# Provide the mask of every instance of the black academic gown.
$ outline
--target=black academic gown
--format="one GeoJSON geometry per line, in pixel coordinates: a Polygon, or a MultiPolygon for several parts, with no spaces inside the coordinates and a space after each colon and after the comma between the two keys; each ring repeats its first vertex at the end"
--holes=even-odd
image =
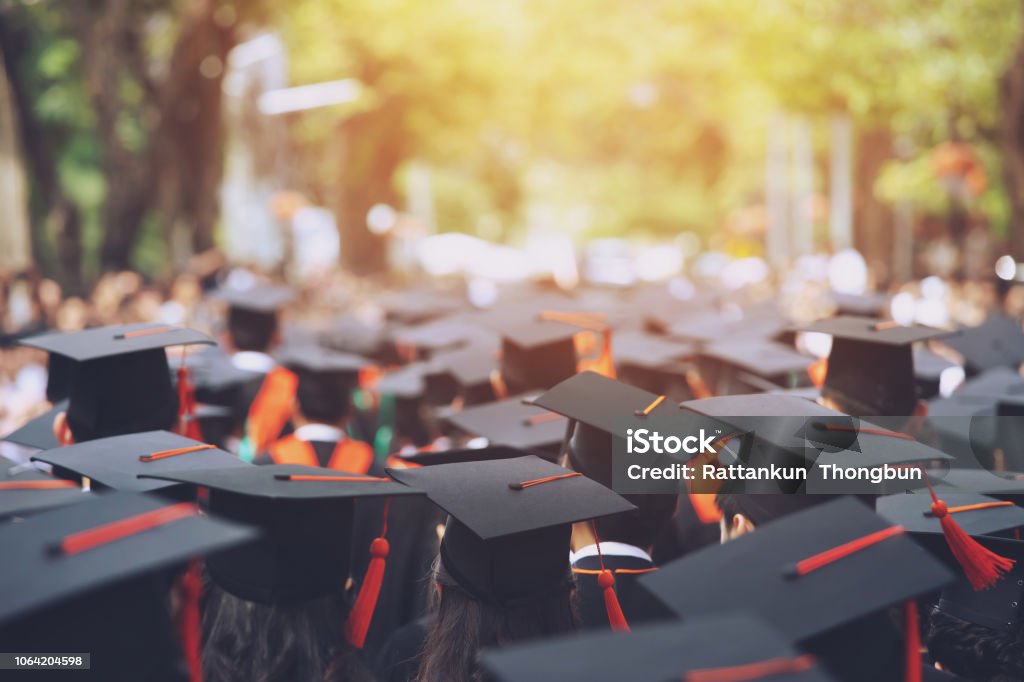
{"type": "Polygon", "coordinates": [[[378,682],[411,682],[416,676],[424,643],[431,624],[431,617],[427,616],[411,622],[396,630],[381,649],[374,666],[374,672],[378,682]]]}
{"type": "MultiPolygon", "coordinates": [[[[312,446],[316,455],[318,466],[327,468],[334,451],[338,444],[338,441],[321,441],[311,440],[306,442],[312,446]]],[[[272,456],[268,453],[263,453],[254,459],[253,464],[262,465],[275,464],[272,456]]]]}
{"type": "MultiPolygon", "coordinates": [[[[576,573],[576,569],[595,571],[601,568],[598,555],[579,558],[572,566],[576,583],[576,608],[580,617],[582,629],[609,629],[609,625],[603,592],[596,574],[576,573]]],[[[658,600],[638,585],[637,581],[641,574],[616,573],[615,578],[616,595],[628,623],[632,626],[640,623],[672,619],[672,614],[658,600]]],[[[639,557],[605,554],[604,566],[608,569],[644,570],[654,568],[654,564],[650,561],[639,557]]]]}

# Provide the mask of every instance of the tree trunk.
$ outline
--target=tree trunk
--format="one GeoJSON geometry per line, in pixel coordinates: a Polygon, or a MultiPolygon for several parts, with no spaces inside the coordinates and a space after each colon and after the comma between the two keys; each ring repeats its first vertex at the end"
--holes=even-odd
{"type": "Polygon", "coordinates": [[[1011,205],[1011,215],[1008,233],[1008,244],[1011,255],[1018,261],[1024,260],[1024,36],[1019,41],[1016,51],[1001,79],[1001,116],[1002,122],[1004,178],[1008,197],[1011,205]]]}
{"type": "Polygon", "coordinates": [[[871,268],[880,286],[885,286],[891,278],[891,265],[893,222],[892,209],[874,195],[874,184],[884,163],[891,158],[893,149],[891,133],[886,130],[871,130],[857,136],[857,147],[854,166],[854,245],[861,253],[871,268]]]}
{"type": "Polygon", "coordinates": [[[0,232],[0,269],[21,270],[31,265],[27,184],[22,155],[20,127],[15,109],[13,89],[9,82],[2,53],[0,53],[0,206],[4,206],[4,228],[0,232]]]}

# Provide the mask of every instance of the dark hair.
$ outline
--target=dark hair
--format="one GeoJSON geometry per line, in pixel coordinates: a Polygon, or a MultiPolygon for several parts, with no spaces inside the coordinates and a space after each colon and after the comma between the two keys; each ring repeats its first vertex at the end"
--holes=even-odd
{"type": "Polygon", "coordinates": [[[578,620],[572,604],[572,583],[567,580],[565,589],[529,602],[505,607],[476,600],[460,587],[444,568],[440,561],[435,560],[434,575],[438,588],[435,592],[436,612],[425,640],[416,682],[479,682],[484,678],[477,666],[478,652],[486,647],[500,646],[533,638],[570,632],[577,628],[578,620]]]}
{"type": "Polygon", "coordinates": [[[343,376],[324,375],[298,370],[299,381],[296,391],[296,401],[303,416],[310,421],[328,424],[339,424],[348,416],[351,409],[351,383],[343,376]]]}
{"type": "Polygon", "coordinates": [[[227,312],[227,331],[235,348],[241,351],[251,351],[266,352],[270,347],[278,327],[277,313],[258,312],[232,307],[227,312]]]}
{"type": "Polygon", "coordinates": [[[347,610],[343,595],[336,595],[290,605],[268,605],[242,600],[208,582],[203,617],[203,677],[206,682],[288,682],[295,680],[315,682],[370,682],[372,678],[353,649],[344,639],[342,629],[347,610]]]}
{"type": "Polygon", "coordinates": [[[715,500],[726,524],[731,525],[734,517],[738,514],[745,516],[755,525],[760,525],[788,515],[835,499],[834,495],[796,494],[753,494],[717,493],[715,500]]]}
{"type": "Polygon", "coordinates": [[[926,643],[933,660],[939,663],[947,670],[966,679],[990,682],[999,682],[1024,679],[1024,643],[1019,626],[1005,631],[999,631],[963,620],[935,608],[929,618],[926,643]]]}

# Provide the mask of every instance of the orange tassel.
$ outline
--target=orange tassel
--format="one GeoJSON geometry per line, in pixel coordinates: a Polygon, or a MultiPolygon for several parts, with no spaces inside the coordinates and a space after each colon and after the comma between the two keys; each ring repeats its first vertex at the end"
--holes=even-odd
{"type": "Polygon", "coordinates": [[[384,518],[381,535],[373,540],[370,547],[371,558],[357,597],[345,625],[345,635],[348,642],[356,648],[361,649],[364,645],[381,589],[386,565],[386,559],[389,552],[389,544],[386,538],[388,512],[391,499],[385,501],[384,518]]]}
{"type": "Polygon", "coordinates": [[[921,682],[922,678],[921,665],[921,649],[918,610],[916,602],[911,600],[904,603],[905,652],[905,682],[921,682]]]}
{"type": "Polygon", "coordinates": [[[983,590],[992,586],[1008,571],[1013,567],[1015,561],[997,554],[988,549],[976,541],[961,528],[952,517],[945,502],[938,499],[930,482],[927,483],[933,501],[931,507],[932,515],[939,519],[943,534],[952,554],[962,568],[966,577],[975,590],[983,590]]]}
{"type": "Polygon", "coordinates": [[[203,440],[198,421],[194,418],[196,405],[195,392],[190,380],[190,374],[185,362],[185,351],[182,347],[181,362],[177,372],[178,414],[178,434],[197,440],[203,440]]]}
{"type": "Polygon", "coordinates": [[[828,370],[828,362],[827,358],[822,358],[810,364],[807,368],[807,372],[813,386],[820,389],[824,385],[828,370]]]}
{"type": "Polygon", "coordinates": [[[688,497],[700,522],[705,524],[714,523],[718,523],[722,516],[722,511],[717,507],[714,494],[689,493],[688,497]]]}
{"type": "Polygon", "coordinates": [[[178,586],[181,602],[177,618],[178,631],[189,675],[190,682],[202,682],[200,601],[202,586],[199,561],[193,560],[186,571],[179,579],[178,586]]]}

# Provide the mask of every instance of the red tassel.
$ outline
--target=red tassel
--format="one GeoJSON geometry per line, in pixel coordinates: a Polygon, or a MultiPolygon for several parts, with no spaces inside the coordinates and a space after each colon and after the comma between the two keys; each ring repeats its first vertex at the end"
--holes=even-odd
{"type": "Polygon", "coordinates": [[[1015,561],[996,554],[973,539],[957,524],[950,514],[946,503],[938,499],[930,482],[927,483],[933,500],[931,507],[932,514],[939,519],[944,537],[953,555],[962,568],[966,577],[975,590],[983,590],[992,586],[1008,571],[1013,567],[1015,561]]]}
{"type": "Polygon", "coordinates": [[[195,392],[191,384],[189,371],[185,363],[185,355],[183,346],[181,362],[177,372],[178,412],[178,433],[194,440],[203,440],[198,421],[194,418],[195,410],[195,392]]]}
{"type": "Polygon", "coordinates": [[[357,597],[345,625],[345,635],[348,642],[353,646],[360,649],[364,646],[366,637],[371,623],[382,585],[386,564],[386,558],[389,552],[389,544],[386,538],[387,530],[387,520],[390,500],[386,500],[384,511],[384,520],[381,535],[373,540],[370,547],[371,558],[357,597]]]}
{"type": "Polygon", "coordinates": [[[202,587],[200,567],[199,562],[194,560],[179,580],[178,589],[181,600],[177,620],[179,635],[185,659],[189,673],[189,682],[202,682],[200,601],[202,587]]]}
{"type": "Polygon", "coordinates": [[[598,582],[603,591],[604,600],[610,626],[613,631],[624,632],[629,632],[630,628],[619,603],[614,587],[615,583],[615,579],[612,571],[602,568],[601,572],[598,576],[598,582]]]}
{"type": "Polygon", "coordinates": [[[615,581],[613,572],[605,568],[601,546],[595,523],[591,520],[591,525],[598,553],[599,562],[601,571],[598,576],[598,585],[602,588],[606,611],[611,629],[617,632],[629,632],[630,628],[617,597],[614,587],[615,581]]]}
{"type": "Polygon", "coordinates": [[[921,664],[921,649],[918,610],[916,601],[910,600],[904,603],[905,648],[906,659],[905,682],[921,682],[922,678],[921,664]]]}

